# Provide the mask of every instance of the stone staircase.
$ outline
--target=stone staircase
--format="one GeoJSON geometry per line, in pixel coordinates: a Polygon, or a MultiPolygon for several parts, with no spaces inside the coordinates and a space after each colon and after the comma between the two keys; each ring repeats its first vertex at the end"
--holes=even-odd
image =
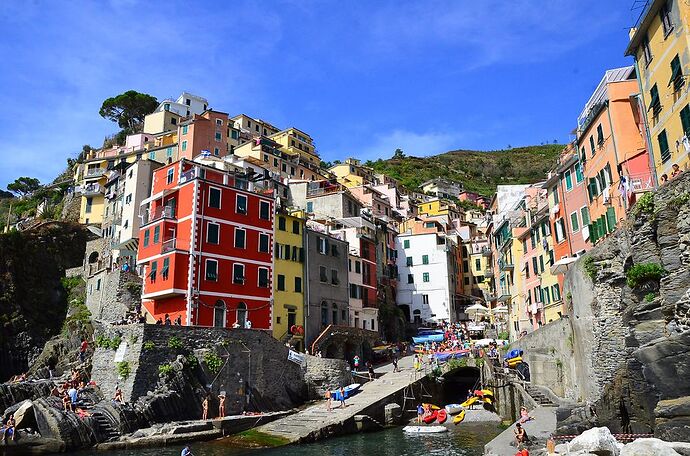
{"type": "Polygon", "coordinates": [[[542,406],[548,407],[552,407],[557,405],[546,396],[541,390],[534,386],[528,383],[524,383],[524,387],[527,393],[534,399],[536,403],[542,406]]]}
{"type": "Polygon", "coordinates": [[[106,415],[105,410],[100,407],[87,397],[82,400],[80,407],[88,412],[94,420],[97,427],[97,434],[105,441],[113,441],[119,439],[121,434],[112,424],[106,415]]]}

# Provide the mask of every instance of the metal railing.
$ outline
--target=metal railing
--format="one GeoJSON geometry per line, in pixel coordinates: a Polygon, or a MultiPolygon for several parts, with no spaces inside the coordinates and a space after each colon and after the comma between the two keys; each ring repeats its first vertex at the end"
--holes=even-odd
{"type": "Polygon", "coordinates": [[[164,241],[163,242],[161,246],[161,253],[164,254],[175,250],[176,248],[176,238],[172,238],[164,241]]]}
{"type": "Polygon", "coordinates": [[[102,194],[104,193],[104,189],[100,184],[96,183],[94,184],[88,184],[82,187],[82,194],[86,196],[93,195],[102,194]]]}
{"type": "Polygon", "coordinates": [[[634,192],[643,192],[652,191],[655,189],[653,176],[651,172],[646,173],[642,173],[632,174],[628,176],[629,189],[634,192]]]}
{"type": "Polygon", "coordinates": [[[151,223],[164,218],[170,219],[174,219],[175,217],[173,208],[169,206],[157,206],[153,211],[149,210],[148,213],[148,217],[146,221],[145,219],[145,224],[151,223]]]}

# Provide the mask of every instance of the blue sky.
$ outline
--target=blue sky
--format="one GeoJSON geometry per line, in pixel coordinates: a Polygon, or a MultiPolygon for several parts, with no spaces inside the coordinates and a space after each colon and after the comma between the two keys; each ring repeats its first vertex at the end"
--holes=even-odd
{"type": "Polygon", "coordinates": [[[606,69],[632,64],[632,59],[623,57],[628,31],[639,13],[631,9],[634,0],[434,1],[247,1],[161,2],[126,0],[95,2],[19,1],[0,1],[0,49],[4,62],[0,77],[0,156],[0,188],[23,174],[48,182],[63,169],[67,156],[76,156],[84,143],[100,147],[105,136],[118,130],[115,124],[97,115],[103,99],[133,89],[162,98],[175,97],[184,90],[207,97],[212,108],[234,114],[244,113],[265,119],[279,127],[295,126],[311,134],[324,160],[358,157],[364,160],[389,157],[398,146],[411,155],[427,155],[454,149],[493,149],[552,141],[567,141],[581,109],[606,69]]]}

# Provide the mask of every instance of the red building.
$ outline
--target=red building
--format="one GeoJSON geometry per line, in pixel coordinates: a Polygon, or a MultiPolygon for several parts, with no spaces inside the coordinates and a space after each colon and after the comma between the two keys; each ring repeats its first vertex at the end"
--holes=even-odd
{"type": "Polygon", "coordinates": [[[236,322],[242,326],[249,319],[253,328],[270,329],[272,320],[272,258],[274,211],[272,186],[251,183],[240,170],[224,170],[183,159],[154,171],[151,196],[142,202],[142,216],[138,252],[138,264],[144,267],[144,284],[142,298],[143,306],[156,321],[168,314],[173,321],[180,316],[183,325],[230,327],[236,322]]]}

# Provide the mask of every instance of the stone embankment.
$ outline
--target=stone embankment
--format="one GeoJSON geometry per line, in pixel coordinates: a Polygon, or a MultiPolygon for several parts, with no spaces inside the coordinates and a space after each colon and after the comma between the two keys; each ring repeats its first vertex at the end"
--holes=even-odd
{"type": "Polygon", "coordinates": [[[531,366],[532,384],[542,386],[562,399],[558,413],[558,434],[577,434],[596,426],[605,426],[615,433],[653,434],[665,440],[690,441],[690,382],[681,380],[690,376],[690,173],[684,173],[654,193],[644,195],[632,210],[630,218],[618,229],[570,267],[566,275],[563,294],[568,312],[562,320],[548,324],[511,345],[526,351],[523,357],[531,366]]]}

